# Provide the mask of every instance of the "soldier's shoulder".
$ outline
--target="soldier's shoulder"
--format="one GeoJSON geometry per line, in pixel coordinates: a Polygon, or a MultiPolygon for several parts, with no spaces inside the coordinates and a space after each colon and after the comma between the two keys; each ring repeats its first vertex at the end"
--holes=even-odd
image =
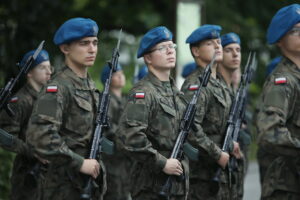
{"type": "Polygon", "coordinates": [[[128,95],[128,99],[129,101],[142,102],[147,101],[147,102],[151,101],[152,98],[155,97],[155,89],[153,85],[149,82],[148,81],[143,79],[144,80],[139,81],[129,92],[128,95]]]}

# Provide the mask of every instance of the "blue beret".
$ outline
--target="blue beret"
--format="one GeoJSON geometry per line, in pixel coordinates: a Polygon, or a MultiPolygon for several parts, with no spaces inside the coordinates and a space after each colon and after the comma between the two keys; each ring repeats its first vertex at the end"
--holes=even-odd
{"type": "Polygon", "coordinates": [[[197,67],[197,64],[195,62],[191,62],[191,63],[186,64],[183,68],[182,74],[181,74],[183,78],[185,78],[191,74],[197,67]]]}
{"type": "Polygon", "coordinates": [[[280,56],[278,57],[277,57],[272,60],[271,61],[267,66],[266,76],[267,75],[268,76],[275,68],[280,61],[281,61],[282,57],[280,56]]]}
{"type": "Polygon", "coordinates": [[[159,26],[159,27],[154,28],[147,32],[143,37],[140,43],[139,50],[138,48],[137,58],[139,58],[143,56],[145,54],[154,46],[159,43],[164,41],[168,41],[172,40],[173,35],[172,34],[167,28],[163,26],[159,26]]]}
{"type": "MultiPolygon", "coordinates": [[[[110,70],[111,68],[107,65],[105,65],[102,71],[101,76],[100,78],[102,83],[105,84],[105,83],[109,76],[110,70]]],[[[120,64],[118,64],[116,70],[117,71],[123,70],[120,64]]]]}
{"type": "Polygon", "coordinates": [[[240,45],[241,44],[240,37],[236,34],[232,32],[230,33],[228,33],[221,36],[221,42],[223,47],[224,47],[229,44],[236,43],[240,45]]]}
{"type": "Polygon", "coordinates": [[[203,40],[209,39],[213,39],[221,37],[220,36],[220,32],[222,29],[221,27],[217,25],[212,25],[206,24],[201,26],[192,32],[188,38],[186,39],[186,43],[193,44],[197,43],[203,40]]]}
{"type": "MultiPolygon", "coordinates": [[[[49,55],[47,51],[46,50],[42,50],[38,55],[31,68],[32,68],[45,61],[49,61],[49,55]]],[[[19,66],[22,67],[23,67],[30,56],[33,56],[36,50],[32,50],[28,52],[23,56],[23,57],[21,61],[19,66]]]]}
{"type": "Polygon", "coordinates": [[[277,42],[290,30],[292,29],[294,25],[300,22],[300,4],[293,4],[282,8],[274,15],[268,28],[267,35],[267,40],[269,44],[273,44],[277,42]]]}
{"type": "Polygon", "coordinates": [[[68,43],[76,40],[80,40],[81,38],[88,37],[97,36],[99,28],[95,21],[92,20],[87,18],[73,18],[68,20],[63,24],[60,27],[56,32],[53,40],[55,44],[55,45],[59,45],[68,43]]]}
{"type": "Polygon", "coordinates": [[[148,74],[148,68],[145,64],[142,68],[141,67],[138,73],[138,80],[140,80],[148,74]]]}

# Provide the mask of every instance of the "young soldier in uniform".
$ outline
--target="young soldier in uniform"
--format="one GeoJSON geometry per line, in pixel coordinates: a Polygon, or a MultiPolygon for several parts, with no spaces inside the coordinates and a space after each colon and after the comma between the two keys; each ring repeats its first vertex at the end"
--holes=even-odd
{"type": "MultiPolygon", "coordinates": [[[[212,192],[214,184],[211,184],[215,174],[220,167],[225,168],[229,159],[229,154],[221,150],[224,137],[227,120],[229,114],[231,103],[231,98],[230,93],[225,85],[220,80],[216,72],[218,63],[222,61],[223,55],[220,36],[221,27],[216,25],[203,25],[191,33],[185,42],[190,44],[190,49],[198,68],[190,75],[186,79],[182,87],[182,90],[187,97],[191,98],[200,85],[199,76],[204,72],[204,68],[209,64],[214,54],[216,54],[215,65],[211,67],[212,73],[207,87],[203,89],[198,101],[198,108],[195,116],[194,123],[196,127],[193,131],[189,138],[189,142],[198,149],[200,153],[200,157],[198,161],[190,161],[190,199],[206,199],[230,199],[229,191],[228,176],[226,179],[226,173],[222,172],[220,177],[219,192],[212,192]]],[[[236,148],[235,149],[236,156],[239,155],[237,142],[235,144],[236,148]]]]}
{"type": "MultiPolygon", "coordinates": [[[[58,45],[65,57],[65,65],[47,85],[40,93],[32,114],[28,128],[29,139],[29,143],[34,146],[36,153],[40,156],[50,161],[45,179],[42,186],[42,195],[41,199],[80,199],[81,192],[86,183],[86,175],[91,176],[102,186],[101,180],[98,176],[104,174],[99,170],[103,169],[103,165],[100,166],[99,161],[92,159],[84,159],[89,156],[90,148],[90,143],[92,139],[95,126],[95,119],[99,97],[99,93],[95,87],[94,83],[90,78],[87,72],[88,67],[93,65],[96,59],[98,39],[98,27],[95,21],[85,18],[73,18],[62,24],[55,34],[54,39],[54,43],[58,45]]],[[[102,193],[101,189],[94,185],[95,190],[93,190],[92,199],[99,199],[102,193]]]]}
{"type": "MultiPolygon", "coordinates": [[[[111,200],[109,199],[118,200],[127,200],[130,195],[130,179],[128,171],[129,167],[131,163],[129,159],[120,151],[116,151],[114,148],[115,152],[111,155],[103,154],[103,160],[106,166],[107,172],[107,191],[104,197],[105,200],[111,200]]],[[[125,77],[121,65],[118,65],[115,71],[112,76],[110,88],[110,103],[108,112],[109,122],[109,127],[104,134],[106,138],[115,143],[116,143],[116,133],[118,126],[119,121],[124,108],[125,100],[122,94],[122,89],[125,85],[125,77]]],[[[101,81],[104,85],[109,76],[110,68],[107,64],[103,69],[101,76],[101,81]]]]}
{"type": "MultiPolygon", "coordinates": [[[[50,78],[51,74],[51,70],[48,52],[43,49],[39,54],[26,75],[26,83],[11,99],[9,103],[15,116],[9,116],[4,110],[0,116],[0,127],[4,130],[12,135],[11,141],[4,139],[9,135],[0,133],[0,145],[5,149],[17,153],[14,161],[11,179],[11,185],[10,200],[22,200],[37,199],[37,192],[38,174],[33,174],[35,166],[39,163],[31,148],[26,144],[27,136],[25,133],[30,116],[32,112],[33,106],[37,98],[38,93],[44,84],[45,85],[50,78]]],[[[35,50],[32,50],[24,55],[23,60],[19,63],[22,68],[30,56],[33,56],[35,50]]]]}
{"type": "Polygon", "coordinates": [[[188,182],[188,166],[185,160],[181,161],[169,158],[179,132],[179,125],[185,109],[185,104],[182,94],[176,87],[174,81],[170,76],[170,71],[175,67],[176,59],[176,45],[172,40],[172,33],[165,27],[161,26],[150,30],[142,38],[138,51],[137,58],[143,57],[149,71],[147,75],[132,88],[129,94],[129,98],[120,122],[118,132],[119,140],[119,144],[122,150],[130,156],[136,163],[132,170],[132,198],[136,200],[150,200],[159,199],[159,193],[168,176],[173,175],[177,176],[184,175],[185,180],[174,181],[171,190],[171,199],[186,199],[188,182]]]}
{"type": "MultiPolygon", "coordinates": [[[[229,33],[221,36],[221,41],[223,49],[223,60],[218,68],[218,72],[219,72],[228,88],[231,92],[232,97],[234,100],[237,91],[241,74],[240,72],[241,56],[241,43],[240,39],[238,35],[234,33],[229,33]]],[[[243,199],[243,190],[244,176],[246,168],[247,163],[245,155],[247,154],[247,148],[250,143],[249,135],[242,129],[239,134],[239,144],[244,154],[242,158],[237,160],[237,168],[232,172],[234,173],[233,178],[234,183],[232,187],[232,199],[243,199]]]]}
{"type": "Polygon", "coordinates": [[[300,192],[299,188],[300,182],[300,161],[299,157],[300,141],[300,103],[299,99],[300,91],[300,84],[299,86],[300,77],[300,4],[293,4],[282,8],[275,14],[268,28],[267,37],[268,44],[275,44],[280,50],[282,55],[282,59],[264,84],[261,101],[257,118],[257,123],[259,134],[259,144],[264,147],[264,150],[276,157],[270,164],[263,179],[262,196],[262,200],[271,200],[288,199],[293,200],[300,199],[300,192]]]}

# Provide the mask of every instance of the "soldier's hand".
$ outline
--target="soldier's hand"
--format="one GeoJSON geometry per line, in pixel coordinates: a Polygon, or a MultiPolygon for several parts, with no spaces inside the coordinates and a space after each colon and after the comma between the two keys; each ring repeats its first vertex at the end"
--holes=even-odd
{"type": "Polygon", "coordinates": [[[175,175],[180,176],[183,172],[182,166],[180,162],[176,159],[168,159],[164,168],[163,167],[163,172],[169,175],[175,175]]]}
{"type": "Polygon", "coordinates": [[[242,158],[242,154],[239,146],[239,143],[235,142],[233,142],[234,146],[233,151],[231,154],[237,159],[241,159],[242,158]]]}
{"type": "Polygon", "coordinates": [[[97,177],[100,173],[100,164],[94,159],[84,159],[84,161],[80,169],[80,172],[91,176],[95,179],[97,178],[97,177]]]}
{"type": "Polygon", "coordinates": [[[43,164],[49,164],[50,162],[50,161],[42,158],[36,154],[33,155],[43,164]]]}
{"type": "Polygon", "coordinates": [[[224,169],[228,163],[229,159],[229,154],[225,152],[222,152],[220,157],[218,161],[218,164],[224,169]]]}

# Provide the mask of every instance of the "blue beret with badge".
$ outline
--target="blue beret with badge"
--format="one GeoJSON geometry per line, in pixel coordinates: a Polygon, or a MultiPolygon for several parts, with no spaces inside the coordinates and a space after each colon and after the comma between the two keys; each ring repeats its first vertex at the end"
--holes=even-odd
{"type": "Polygon", "coordinates": [[[168,41],[172,40],[173,36],[171,32],[165,27],[164,26],[161,26],[154,28],[147,32],[143,37],[140,43],[137,55],[137,58],[139,58],[143,56],[145,54],[153,47],[157,44],[162,42],[164,41],[168,41]]]}
{"type": "Polygon", "coordinates": [[[300,22],[300,4],[294,4],[287,6],[280,9],[273,17],[267,31],[267,41],[269,44],[273,44],[279,41],[286,33],[292,29],[294,25],[300,22]]]}
{"type": "Polygon", "coordinates": [[[188,38],[186,39],[186,43],[192,44],[199,43],[199,42],[204,40],[211,39],[220,38],[220,33],[222,29],[221,26],[215,25],[206,24],[201,26],[192,32],[188,38]]]}
{"type": "Polygon", "coordinates": [[[97,24],[94,20],[87,18],[73,18],[68,20],[63,24],[62,24],[56,32],[53,40],[56,46],[57,45],[66,44],[71,42],[74,41],[79,40],[85,37],[90,37],[97,36],[98,34],[99,29],[97,24]]]}
{"type": "Polygon", "coordinates": [[[240,45],[241,43],[240,38],[236,33],[230,32],[232,33],[228,33],[221,36],[221,42],[223,47],[224,47],[229,44],[236,43],[240,45]]]}
{"type": "Polygon", "coordinates": [[[189,76],[197,67],[197,64],[195,62],[191,62],[191,63],[186,64],[183,68],[182,74],[181,74],[183,78],[185,78],[189,76]]]}
{"type": "MultiPolygon", "coordinates": [[[[110,70],[111,68],[107,65],[105,65],[102,71],[101,76],[100,78],[102,83],[105,84],[105,83],[109,76],[110,70]]],[[[116,68],[116,69],[115,73],[117,71],[123,70],[120,64],[118,64],[116,68]]]]}
{"type": "MultiPolygon", "coordinates": [[[[41,51],[36,58],[32,65],[31,69],[43,62],[45,61],[49,61],[49,55],[47,51],[45,50],[41,50],[41,51]]],[[[33,56],[36,50],[32,50],[28,52],[23,56],[23,57],[19,65],[21,67],[23,67],[28,59],[29,59],[30,56],[33,56]]]]}
{"type": "Polygon", "coordinates": [[[141,67],[138,73],[138,80],[140,80],[148,74],[148,68],[145,64],[143,67],[141,67]]]}

